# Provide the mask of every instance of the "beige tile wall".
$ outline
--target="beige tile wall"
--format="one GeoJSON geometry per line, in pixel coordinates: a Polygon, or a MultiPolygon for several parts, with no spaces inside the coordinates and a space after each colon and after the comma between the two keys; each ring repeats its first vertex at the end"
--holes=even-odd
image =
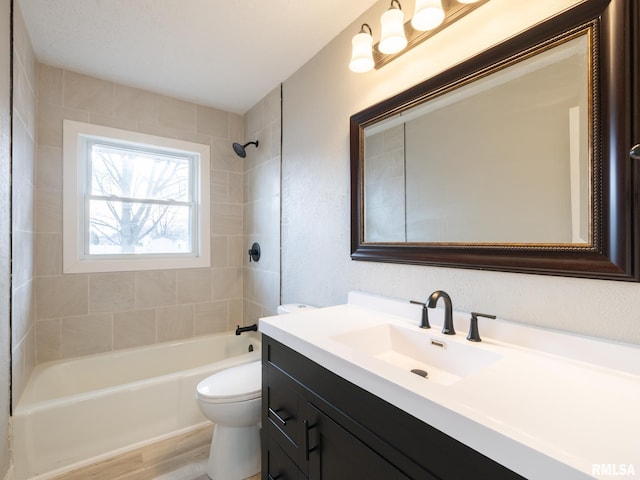
{"type": "Polygon", "coordinates": [[[23,20],[18,4],[15,3],[13,57],[13,107],[12,182],[12,243],[11,250],[12,272],[11,290],[12,374],[12,394],[14,402],[18,399],[35,364],[34,262],[36,245],[34,217],[35,180],[36,96],[36,59],[23,20]]]}
{"type": "Polygon", "coordinates": [[[0,0],[0,478],[8,478],[7,473],[11,467],[10,448],[10,399],[11,389],[10,380],[11,376],[10,305],[10,270],[11,254],[10,250],[11,212],[11,140],[11,85],[10,66],[12,57],[11,32],[11,0],[0,0]]]}
{"type": "Polygon", "coordinates": [[[280,205],[281,177],[280,173],[281,161],[281,90],[278,86],[245,114],[245,123],[246,141],[260,140],[258,148],[249,147],[245,161],[244,193],[244,226],[245,238],[244,263],[245,267],[244,284],[244,324],[254,324],[260,316],[274,315],[280,302],[280,205]],[[261,245],[261,257],[259,262],[249,262],[248,251],[254,241],[261,245]]]}
{"type": "Polygon", "coordinates": [[[233,152],[230,143],[244,139],[243,116],[164,96],[46,65],[38,64],[37,152],[35,209],[36,225],[36,251],[35,354],[37,362],[107,351],[229,330],[243,321],[243,265],[244,163],[233,152]],[[62,275],[62,119],[70,119],[206,144],[211,146],[211,226],[212,268],[62,275]]]}

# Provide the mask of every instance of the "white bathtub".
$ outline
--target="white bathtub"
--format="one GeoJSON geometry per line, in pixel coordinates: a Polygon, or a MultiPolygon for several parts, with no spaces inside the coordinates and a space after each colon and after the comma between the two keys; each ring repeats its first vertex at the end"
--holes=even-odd
{"type": "Polygon", "coordinates": [[[72,359],[44,363],[35,368],[13,414],[13,440],[15,479],[22,480],[56,470],[63,470],[74,464],[82,464],[93,458],[118,450],[122,450],[196,428],[207,422],[198,409],[195,399],[195,389],[198,382],[223,368],[260,359],[260,335],[253,333],[237,336],[232,333],[226,333],[72,359]],[[248,352],[251,344],[254,351],[248,352]]]}

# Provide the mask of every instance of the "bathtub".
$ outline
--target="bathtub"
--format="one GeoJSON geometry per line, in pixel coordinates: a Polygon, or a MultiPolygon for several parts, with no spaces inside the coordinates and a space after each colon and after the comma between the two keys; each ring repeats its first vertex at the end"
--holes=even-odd
{"type": "Polygon", "coordinates": [[[195,398],[195,387],[202,379],[224,368],[260,359],[261,341],[258,333],[242,334],[224,333],[185,340],[117,351],[72,359],[43,363],[35,368],[13,414],[13,440],[15,479],[22,480],[54,471],[58,473],[72,466],[88,463],[96,457],[159,440],[200,427],[208,422],[199,411],[195,398]]]}

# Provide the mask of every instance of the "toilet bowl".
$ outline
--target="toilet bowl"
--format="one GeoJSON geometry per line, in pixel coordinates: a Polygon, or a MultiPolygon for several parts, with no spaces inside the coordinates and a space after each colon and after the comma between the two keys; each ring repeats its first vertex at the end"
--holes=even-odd
{"type": "Polygon", "coordinates": [[[261,386],[261,361],[255,361],[250,363],[226,369],[212,375],[200,382],[196,388],[196,399],[199,407],[204,416],[215,424],[207,467],[207,475],[213,480],[242,480],[252,476],[260,471],[260,442],[261,386]]]}

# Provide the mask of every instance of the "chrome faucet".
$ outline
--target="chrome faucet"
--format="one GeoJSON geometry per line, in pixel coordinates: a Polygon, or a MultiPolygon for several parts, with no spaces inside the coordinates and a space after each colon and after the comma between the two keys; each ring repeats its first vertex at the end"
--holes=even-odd
{"type": "Polygon", "coordinates": [[[452,304],[450,296],[445,292],[441,290],[437,290],[431,294],[427,301],[427,307],[432,308],[436,307],[436,305],[439,299],[442,298],[445,304],[444,321],[442,333],[448,335],[453,335],[456,333],[454,327],[452,317],[452,304]]]}

